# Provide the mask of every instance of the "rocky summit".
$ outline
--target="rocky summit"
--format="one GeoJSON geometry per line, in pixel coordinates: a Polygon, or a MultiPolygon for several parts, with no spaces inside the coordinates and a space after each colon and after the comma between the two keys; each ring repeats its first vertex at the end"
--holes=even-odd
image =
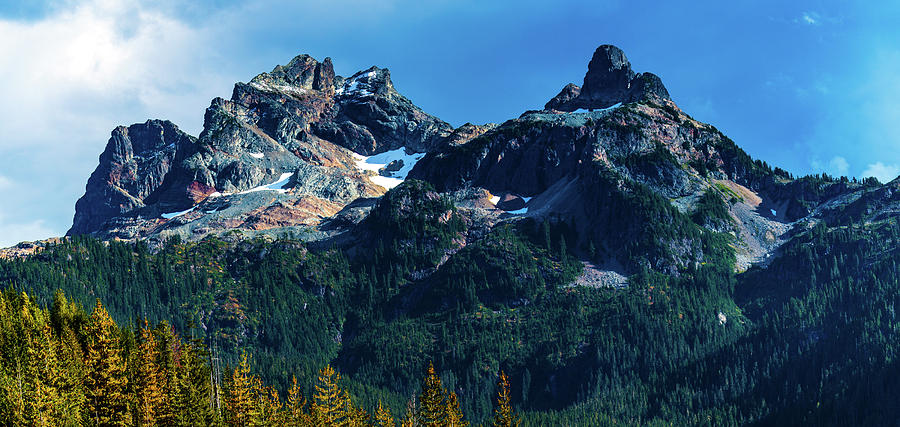
{"type": "MultiPolygon", "coordinates": [[[[365,240],[358,226],[382,194],[408,177],[430,183],[436,191],[450,196],[475,230],[525,218],[569,222],[578,232],[576,246],[598,248],[616,274],[626,274],[642,267],[628,262],[630,249],[616,242],[639,240],[646,231],[643,222],[664,221],[673,214],[662,211],[651,213],[633,205],[635,194],[652,193],[668,201],[666,208],[693,215],[707,229],[736,237],[737,271],[764,261],[791,236],[796,224],[822,220],[828,201],[856,199],[867,190],[862,184],[847,182],[811,183],[752,159],[715,127],[696,121],[677,107],[658,75],[634,72],[622,49],[602,44],[590,58],[582,87],[569,83],[539,111],[532,110],[502,124],[464,125],[457,129],[420,109],[395,89],[388,69],[372,67],[345,78],[335,74],[330,57],[320,62],[305,54],[243,83],[237,83],[230,99],[215,98],[206,112],[203,130],[197,139],[182,132],[172,123],[156,120],[115,129],[79,203],[70,235],[93,234],[104,238],[166,240],[170,235],[192,240],[237,230],[244,236],[292,234],[313,241],[328,239],[343,243],[365,240]],[[706,218],[706,207],[722,203],[718,216],[706,218]]],[[[709,261],[701,235],[652,237],[645,267],[671,273],[709,261]]]]}
{"type": "Polygon", "coordinates": [[[670,100],[669,94],[659,77],[651,73],[634,74],[630,63],[621,49],[611,45],[602,45],[593,53],[582,88],[572,83],[565,86],[560,93],[545,105],[546,110],[571,111],[582,109],[590,110],[606,108],[618,103],[628,103],[649,100],[670,100]]]}
{"type": "Polygon", "coordinates": [[[321,62],[302,54],[284,65],[255,77],[248,83],[236,83],[231,99],[214,98],[206,112],[203,130],[197,138],[185,134],[170,122],[156,121],[116,128],[76,208],[75,219],[68,235],[88,234],[126,239],[177,234],[190,239],[228,230],[306,229],[335,214],[355,199],[379,196],[403,178],[394,176],[411,168],[414,154],[432,150],[451,134],[452,126],[422,111],[394,89],[389,70],[373,67],[346,77],[335,75],[330,57],[321,62]],[[397,155],[380,165],[367,162],[368,156],[389,152],[397,155]],[[382,167],[394,167],[382,173],[382,167]]]}

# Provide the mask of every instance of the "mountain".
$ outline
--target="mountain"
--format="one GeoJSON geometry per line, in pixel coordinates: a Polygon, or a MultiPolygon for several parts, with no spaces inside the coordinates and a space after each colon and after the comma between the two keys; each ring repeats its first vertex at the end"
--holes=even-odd
{"type": "Polygon", "coordinates": [[[93,233],[104,238],[134,238],[177,234],[196,239],[210,233],[238,229],[250,231],[303,228],[335,215],[355,199],[379,196],[397,180],[380,181],[367,176],[367,170],[380,170],[366,162],[366,155],[387,153],[383,175],[388,178],[406,172],[400,163],[432,149],[453,130],[450,125],[422,111],[394,89],[388,70],[373,67],[346,78],[335,75],[330,58],[320,62],[304,54],[269,72],[258,75],[248,83],[236,83],[231,99],[214,98],[205,115],[203,132],[197,138],[184,134],[173,124],[156,120],[115,129],[76,209],[75,219],[68,235],[93,233]]]}
{"type": "Polygon", "coordinates": [[[399,414],[419,389],[421,374],[431,362],[472,423],[489,419],[498,370],[509,374],[513,404],[531,425],[696,424],[890,424],[900,416],[893,401],[900,350],[895,308],[900,289],[896,259],[900,254],[900,178],[887,184],[821,175],[798,177],[751,157],[714,126],[697,121],[680,109],[658,75],[634,72],[622,50],[606,44],[593,53],[582,85],[568,84],[543,107],[498,124],[466,124],[456,128],[422,111],[394,89],[388,70],[373,67],[344,78],[334,74],[331,61],[302,56],[236,86],[230,100],[215,99],[207,110],[203,131],[196,139],[159,120],[116,128],[80,200],[69,238],[17,248],[23,259],[0,262],[0,282],[49,305],[57,288],[87,307],[98,297],[120,323],[133,319],[170,320],[176,332],[199,339],[213,363],[237,364],[249,352],[259,377],[284,394],[295,376],[309,386],[326,363],[339,369],[353,398],[372,411],[380,401],[399,414]]]}

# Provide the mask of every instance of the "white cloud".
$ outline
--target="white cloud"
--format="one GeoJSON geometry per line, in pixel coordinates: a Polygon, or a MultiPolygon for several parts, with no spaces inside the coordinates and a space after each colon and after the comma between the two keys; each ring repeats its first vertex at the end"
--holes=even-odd
{"type": "Polygon", "coordinates": [[[863,177],[874,177],[884,184],[896,178],[900,175],[900,165],[894,164],[886,165],[881,162],[877,162],[868,165],[861,175],[863,177]]]}
{"type": "Polygon", "coordinates": [[[57,235],[54,230],[46,225],[44,220],[36,220],[22,223],[14,222],[9,222],[4,216],[0,215],[0,247],[8,247],[23,241],[32,241],[52,237],[57,235]]]}
{"type": "MultiPolygon", "coordinates": [[[[61,11],[35,22],[0,21],[0,57],[7,59],[0,69],[0,91],[11,101],[0,105],[0,112],[5,118],[0,127],[0,134],[26,137],[40,143],[93,131],[100,123],[108,131],[114,124],[138,119],[144,115],[165,115],[181,121],[194,132],[198,131],[202,114],[194,109],[199,101],[203,107],[211,97],[201,89],[221,79],[215,72],[214,64],[200,65],[215,50],[205,48],[213,44],[212,35],[202,29],[196,29],[138,2],[123,0],[90,0],[76,5],[73,9],[61,11]]],[[[6,148],[17,141],[5,139],[0,147],[6,148]]]]}
{"type": "Polygon", "coordinates": [[[0,87],[5,101],[0,106],[0,174],[0,205],[3,209],[0,225],[0,245],[62,234],[71,223],[72,209],[113,128],[153,118],[169,119],[196,136],[201,128],[204,109],[215,96],[229,96],[233,82],[242,79],[228,74],[236,68],[224,58],[223,51],[228,44],[227,25],[212,19],[208,26],[190,24],[174,16],[172,9],[144,0],[66,0],[36,21],[0,19],[0,87]]]}
{"type": "Polygon", "coordinates": [[[821,171],[833,176],[848,176],[849,168],[849,162],[842,156],[833,156],[828,162],[824,163],[818,160],[812,160],[811,163],[812,168],[816,171],[821,171]]]}
{"type": "Polygon", "coordinates": [[[804,12],[799,20],[804,23],[810,25],[818,25],[820,22],[819,15],[814,12],[804,12]]]}

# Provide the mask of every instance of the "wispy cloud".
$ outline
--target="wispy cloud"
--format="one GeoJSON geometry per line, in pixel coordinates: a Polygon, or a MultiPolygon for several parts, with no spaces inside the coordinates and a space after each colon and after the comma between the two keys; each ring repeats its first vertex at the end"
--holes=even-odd
{"type": "Polygon", "coordinates": [[[9,102],[0,103],[0,172],[0,205],[3,209],[0,225],[0,246],[16,243],[16,239],[29,238],[28,231],[36,235],[63,234],[70,223],[75,199],[82,193],[87,176],[94,167],[112,128],[152,118],[167,118],[194,134],[200,131],[203,110],[213,97],[228,94],[235,78],[225,75],[219,66],[217,27],[190,25],[153,3],[139,0],[67,0],[32,19],[0,18],[0,57],[7,59],[0,65],[0,91],[9,102]]]}
{"type": "Polygon", "coordinates": [[[58,235],[52,227],[48,227],[45,221],[41,219],[23,222],[10,221],[0,213],[0,247],[7,247],[20,242],[25,241],[37,240],[52,237],[58,235]]]}
{"type": "Polygon", "coordinates": [[[861,175],[863,177],[874,177],[883,183],[891,181],[900,175],[900,165],[892,164],[887,165],[881,162],[877,162],[868,165],[861,175]]]}
{"type": "Polygon", "coordinates": [[[828,161],[823,163],[823,162],[816,160],[811,161],[811,167],[816,171],[824,172],[832,176],[847,176],[850,168],[849,162],[842,156],[834,156],[828,161]]]}
{"type": "Polygon", "coordinates": [[[821,19],[818,13],[814,12],[804,12],[799,19],[799,22],[804,23],[810,25],[818,25],[821,23],[821,19]]]}

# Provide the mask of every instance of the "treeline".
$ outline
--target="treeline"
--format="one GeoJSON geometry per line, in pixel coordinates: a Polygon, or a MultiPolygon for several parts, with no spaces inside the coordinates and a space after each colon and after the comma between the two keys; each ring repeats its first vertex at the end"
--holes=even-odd
{"type": "MultiPolygon", "coordinates": [[[[197,341],[180,337],[166,321],[152,328],[143,320],[135,327],[119,327],[99,301],[89,315],[79,304],[70,302],[59,291],[49,309],[40,308],[27,294],[8,290],[0,294],[0,425],[190,426],[199,425],[251,426],[256,425],[320,426],[430,426],[459,427],[469,425],[461,411],[456,393],[445,388],[432,365],[428,366],[419,394],[410,398],[404,413],[395,415],[380,402],[370,410],[355,404],[338,373],[329,364],[320,370],[310,397],[306,398],[295,377],[285,397],[251,371],[250,358],[245,354],[235,367],[222,370],[197,341]]],[[[497,386],[496,408],[492,426],[512,426],[521,423],[511,406],[509,379],[501,370],[497,386]]]]}

